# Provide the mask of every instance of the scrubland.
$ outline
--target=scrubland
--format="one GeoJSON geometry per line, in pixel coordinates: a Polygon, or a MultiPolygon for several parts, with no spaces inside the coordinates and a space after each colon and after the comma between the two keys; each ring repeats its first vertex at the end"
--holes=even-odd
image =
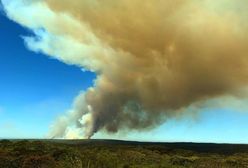
{"type": "Polygon", "coordinates": [[[231,168],[239,168],[248,167],[248,145],[222,144],[192,143],[156,143],[134,142],[110,140],[0,140],[0,168],[182,168],[186,167],[191,168],[220,168],[224,167],[231,168]]]}

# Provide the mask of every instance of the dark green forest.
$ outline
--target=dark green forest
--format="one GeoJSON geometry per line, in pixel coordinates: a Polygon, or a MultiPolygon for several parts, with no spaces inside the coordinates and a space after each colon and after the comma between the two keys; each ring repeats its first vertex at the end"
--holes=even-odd
{"type": "Polygon", "coordinates": [[[182,168],[186,167],[191,168],[220,168],[225,167],[236,168],[248,167],[248,145],[220,144],[194,143],[159,143],[137,142],[110,140],[0,140],[0,168],[182,168]]]}

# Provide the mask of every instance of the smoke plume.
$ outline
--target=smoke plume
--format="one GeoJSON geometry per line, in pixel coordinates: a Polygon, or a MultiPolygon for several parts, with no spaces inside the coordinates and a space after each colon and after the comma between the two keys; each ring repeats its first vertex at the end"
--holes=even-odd
{"type": "Polygon", "coordinates": [[[2,0],[5,11],[8,17],[34,32],[34,36],[23,37],[28,48],[36,52],[40,52],[69,64],[73,64],[85,69],[96,73],[97,77],[94,82],[94,86],[83,92],[76,98],[73,108],[55,122],[50,133],[52,137],[67,137],[69,131],[72,127],[83,131],[85,137],[91,137],[98,131],[103,130],[114,133],[122,129],[144,130],[153,128],[162,123],[168,118],[183,113],[186,108],[196,104],[200,107],[209,100],[229,96],[245,98],[248,78],[248,0],[242,0],[152,0],[42,0],[2,0]]]}

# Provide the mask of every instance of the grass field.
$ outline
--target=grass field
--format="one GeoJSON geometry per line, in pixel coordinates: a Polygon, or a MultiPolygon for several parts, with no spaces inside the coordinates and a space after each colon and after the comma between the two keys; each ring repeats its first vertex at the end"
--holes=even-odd
{"type": "Polygon", "coordinates": [[[151,143],[111,140],[0,140],[0,168],[181,168],[185,167],[200,168],[213,168],[232,167],[237,168],[248,167],[248,145],[226,144],[189,143],[151,143]]]}

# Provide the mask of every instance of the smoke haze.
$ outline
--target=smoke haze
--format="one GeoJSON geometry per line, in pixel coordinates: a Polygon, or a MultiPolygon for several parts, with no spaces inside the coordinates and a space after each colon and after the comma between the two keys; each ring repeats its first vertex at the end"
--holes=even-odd
{"type": "Polygon", "coordinates": [[[55,122],[50,133],[50,137],[75,137],[80,136],[81,130],[86,138],[93,136],[98,131],[103,130],[114,133],[122,129],[144,130],[153,128],[163,123],[168,118],[177,115],[183,115],[187,108],[194,105],[200,108],[210,100],[226,97],[234,97],[245,99],[247,95],[248,73],[248,2],[244,0],[204,0],[200,1],[194,0],[82,0],[18,0],[2,0],[5,12],[9,18],[33,31],[35,35],[30,37],[23,37],[28,48],[36,52],[40,52],[69,64],[73,64],[85,69],[96,73],[97,77],[93,86],[86,91],[79,94],[75,101],[73,108],[55,122]],[[76,135],[69,130],[77,129],[76,135]]]}

